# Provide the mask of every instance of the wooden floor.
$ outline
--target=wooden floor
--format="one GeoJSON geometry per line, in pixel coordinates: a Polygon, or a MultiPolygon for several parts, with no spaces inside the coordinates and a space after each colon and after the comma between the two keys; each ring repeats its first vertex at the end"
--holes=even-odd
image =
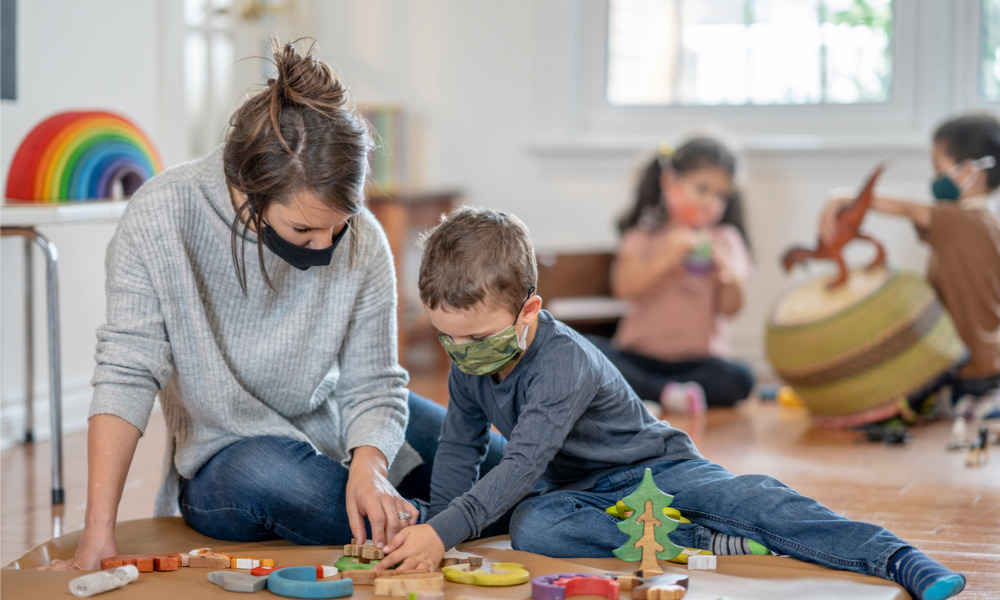
{"type": "MultiPolygon", "coordinates": [[[[1000,599],[1000,447],[994,447],[993,460],[984,467],[964,467],[965,453],[945,451],[951,424],[942,421],[915,429],[913,442],[902,447],[859,441],[856,433],[812,428],[804,411],[751,400],[736,409],[712,410],[705,419],[671,418],[671,424],[689,432],[706,457],[738,473],[767,473],[849,517],[883,525],[947,566],[964,572],[970,581],[961,599],[1000,599]]],[[[45,443],[18,447],[2,452],[2,564],[8,564],[33,546],[82,526],[85,504],[86,466],[86,435],[77,432],[64,438],[66,504],[55,508],[50,505],[49,446],[45,443]]],[[[118,519],[122,520],[150,517],[158,483],[164,439],[163,419],[156,413],[139,447],[127,484],[118,519]]],[[[414,377],[413,390],[436,400],[447,395],[443,375],[414,377]]]]}

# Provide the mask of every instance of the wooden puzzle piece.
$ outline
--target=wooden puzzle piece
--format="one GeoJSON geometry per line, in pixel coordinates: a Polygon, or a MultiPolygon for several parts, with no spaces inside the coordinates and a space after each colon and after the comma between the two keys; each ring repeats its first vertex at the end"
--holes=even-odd
{"type": "Polygon", "coordinates": [[[298,566],[296,567],[286,567],[274,570],[268,576],[267,587],[273,593],[280,596],[295,598],[336,598],[353,595],[353,581],[349,578],[341,578],[323,581],[317,581],[317,569],[313,566],[298,566]]]}
{"type": "Polygon", "coordinates": [[[636,568],[636,574],[642,577],[663,573],[656,559],[669,560],[677,556],[683,550],[669,540],[668,534],[678,526],[677,520],[664,514],[664,509],[670,505],[673,497],[659,490],[653,479],[651,470],[647,468],[644,472],[643,478],[636,490],[622,499],[626,507],[636,507],[630,517],[618,523],[618,528],[630,537],[624,544],[613,551],[614,555],[623,560],[630,561],[640,561],[640,565],[636,568]],[[657,514],[663,515],[663,521],[657,518],[657,514]]]}
{"type": "Polygon", "coordinates": [[[103,570],[117,568],[126,565],[134,565],[140,573],[156,571],[175,571],[181,566],[182,560],[182,555],[175,553],[170,554],[141,554],[119,555],[110,557],[102,558],[100,562],[100,568],[103,570]]]}
{"type": "Polygon", "coordinates": [[[196,556],[191,556],[187,565],[191,568],[229,569],[232,561],[231,555],[219,553],[209,553],[196,556]]]}
{"type": "MultiPolygon", "coordinates": [[[[313,566],[316,570],[317,578],[328,578],[336,576],[339,577],[339,571],[335,566],[319,565],[313,566]]],[[[285,567],[275,567],[259,566],[251,569],[251,575],[256,576],[261,576],[268,575],[274,571],[285,567]]]]}
{"type": "Polygon", "coordinates": [[[214,571],[207,574],[207,579],[211,582],[221,587],[227,591],[249,593],[261,591],[266,587],[268,576],[254,576],[250,574],[230,571],[214,571]]]}
{"type": "Polygon", "coordinates": [[[463,564],[468,565],[473,568],[478,568],[482,566],[483,560],[481,556],[468,555],[466,556],[445,556],[439,564],[439,568],[443,568],[447,566],[454,566],[463,564]]]}
{"type": "Polygon", "coordinates": [[[688,564],[688,570],[715,570],[717,566],[716,556],[712,555],[694,555],[689,557],[688,564]]]}
{"type": "Polygon", "coordinates": [[[352,537],[352,543],[344,545],[344,556],[348,556],[356,558],[362,563],[367,563],[381,561],[385,556],[384,552],[380,549],[370,544],[359,545],[353,542],[357,541],[352,537]]]}
{"type": "Polygon", "coordinates": [[[506,586],[517,585],[527,582],[531,576],[521,563],[498,562],[493,564],[491,569],[478,569],[472,570],[470,565],[462,564],[443,567],[441,571],[447,581],[480,586],[506,586]]]}
{"type": "Polygon", "coordinates": [[[640,581],[640,585],[634,587],[631,592],[633,600],[672,600],[685,597],[689,582],[689,576],[685,574],[669,573],[640,581]]]}
{"type": "Polygon", "coordinates": [[[423,590],[438,591],[444,591],[444,578],[441,572],[428,573],[407,573],[390,576],[376,577],[374,584],[374,595],[379,596],[405,597],[410,593],[418,592],[423,590]]]}
{"type": "Polygon", "coordinates": [[[565,598],[577,595],[601,595],[610,600],[618,600],[619,596],[620,585],[616,577],[589,573],[562,573],[539,576],[532,580],[532,600],[565,600],[565,598]],[[582,581],[588,579],[593,581],[582,581]]]}
{"type": "Polygon", "coordinates": [[[266,559],[244,556],[233,556],[231,559],[231,568],[238,569],[252,569],[258,567],[274,567],[275,563],[273,559],[266,559]]]}

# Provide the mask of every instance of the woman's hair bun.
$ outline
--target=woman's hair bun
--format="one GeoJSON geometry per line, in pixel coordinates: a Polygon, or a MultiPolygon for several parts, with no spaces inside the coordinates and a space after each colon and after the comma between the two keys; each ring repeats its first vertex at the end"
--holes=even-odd
{"type": "Polygon", "coordinates": [[[301,38],[283,45],[275,37],[271,41],[276,75],[267,82],[272,91],[282,103],[291,103],[321,110],[342,108],[348,97],[347,90],[326,64],[319,60],[317,56],[318,47],[315,41],[308,38],[301,38]],[[309,47],[303,55],[298,53],[295,43],[309,40],[309,47]]]}

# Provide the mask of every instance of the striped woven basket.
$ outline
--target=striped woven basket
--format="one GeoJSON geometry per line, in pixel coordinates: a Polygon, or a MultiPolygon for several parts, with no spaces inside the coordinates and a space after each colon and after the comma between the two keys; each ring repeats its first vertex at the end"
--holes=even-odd
{"type": "Polygon", "coordinates": [[[912,273],[878,270],[870,272],[854,270],[846,285],[832,291],[826,289],[827,278],[809,282],[791,291],[779,300],[768,322],[766,336],[766,353],[778,374],[797,392],[820,425],[844,428],[897,416],[908,399],[927,392],[964,360],[966,351],[950,317],[924,279],[912,273]]]}

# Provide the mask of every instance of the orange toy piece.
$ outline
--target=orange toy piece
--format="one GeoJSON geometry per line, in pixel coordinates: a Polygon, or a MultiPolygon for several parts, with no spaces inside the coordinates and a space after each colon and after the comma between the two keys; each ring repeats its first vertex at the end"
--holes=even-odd
{"type": "Polygon", "coordinates": [[[100,562],[100,566],[102,570],[117,568],[126,565],[134,565],[140,573],[158,571],[176,571],[181,565],[182,559],[180,554],[172,553],[170,554],[143,554],[119,555],[110,557],[102,558],[100,562]]]}
{"type": "Polygon", "coordinates": [[[853,239],[865,239],[877,248],[877,255],[867,269],[872,269],[885,264],[886,256],[883,246],[873,238],[860,232],[860,226],[873,201],[875,182],[886,166],[885,161],[878,164],[854,202],[840,209],[836,215],[836,236],[828,246],[821,238],[814,248],[794,247],[785,252],[782,260],[785,271],[789,271],[799,262],[810,259],[819,259],[832,260],[837,264],[839,272],[836,278],[827,285],[827,289],[834,289],[844,284],[848,277],[848,271],[841,254],[843,247],[853,239]]]}

